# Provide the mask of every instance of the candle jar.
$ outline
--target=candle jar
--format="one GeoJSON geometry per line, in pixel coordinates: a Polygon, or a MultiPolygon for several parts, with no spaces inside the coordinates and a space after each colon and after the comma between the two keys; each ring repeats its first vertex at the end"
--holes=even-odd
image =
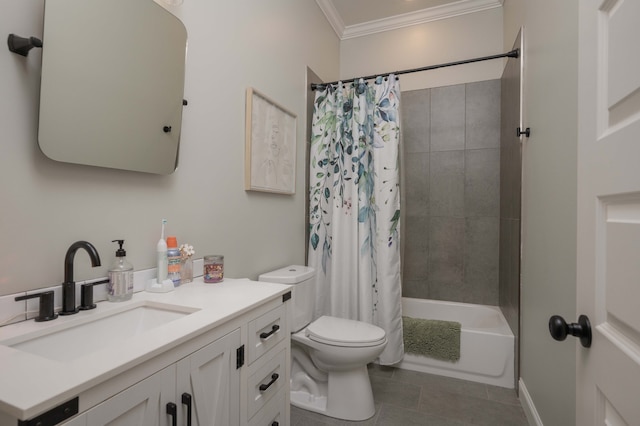
{"type": "Polygon", "coordinates": [[[223,281],[224,273],[224,255],[209,255],[204,257],[204,263],[203,278],[205,283],[217,283],[223,281]]]}

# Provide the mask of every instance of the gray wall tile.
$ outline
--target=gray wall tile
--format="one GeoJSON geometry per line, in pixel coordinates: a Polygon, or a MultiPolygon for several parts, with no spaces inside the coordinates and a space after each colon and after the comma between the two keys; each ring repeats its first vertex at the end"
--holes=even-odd
{"type": "Polygon", "coordinates": [[[408,280],[403,278],[402,287],[402,296],[404,297],[424,299],[432,299],[430,294],[428,282],[426,278],[420,279],[416,279],[408,280]]]}
{"type": "Polygon", "coordinates": [[[405,209],[406,215],[411,216],[421,216],[426,217],[429,213],[429,159],[430,155],[427,153],[413,153],[410,155],[405,155],[404,159],[405,189],[405,198],[406,196],[405,209]]]}
{"type": "Polygon", "coordinates": [[[401,97],[401,130],[406,153],[423,152],[429,152],[430,130],[430,89],[402,92],[401,97]]]}
{"type": "MultiPolygon", "coordinates": [[[[428,276],[428,217],[405,216],[406,228],[410,231],[405,233],[404,250],[403,264],[404,268],[403,273],[403,282],[416,281],[416,283],[420,282],[424,282],[426,288],[426,280],[428,276]]],[[[409,296],[413,298],[418,296],[409,296]]]]}
{"type": "Polygon", "coordinates": [[[471,83],[466,84],[466,149],[493,148],[500,148],[500,140],[501,122],[500,118],[501,86],[500,80],[491,80],[487,81],[471,83]]]}
{"type": "Polygon", "coordinates": [[[465,150],[465,191],[464,208],[466,217],[478,217],[483,216],[498,217],[500,213],[500,149],[481,149],[477,150],[465,150]]]}
{"type": "Polygon", "coordinates": [[[432,151],[459,150],[464,149],[465,145],[465,85],[457,85],[431,89],[431,125],[430,134],[431,142],[430,146],[432,151]]]}
{"type": "MultiPolygon", "coordinates": [[[[500,80],[406,92],[402,93],[402,106],[404,145],[404,217],[403,292],[404,297],[412,297],[496,305],[500,298],[498,282],[500,267],[499,259],[500,169],[500,80]],[[430,115],[430,121],[424,118],[426,109],[430,115]],[[430,139],[429,149],[423,143],[430,139]]],[[[509,193],[515,191],[510,184],[509,193]]]]}
{"type": "Polygon", "coordinates": [[[498,305],[499,301],[498,287],[499,269],[499,217],[481,217],[479,218],[467,218],[465,228],[464,281],[473,288],[473,294],[477,296],[477,303],[493,305],[498,305]]]}
{"type": "Polygon", "coordinates": [[[429,222],[429,281],[450,283],[463,281],[464,245],[465,223],[464,218],[440,217],[430,217],[429,222]]]}
{"type": "Polygon", "coordinates": [[[430,205],[430,216],[464,217],[464,151],[458,151],[432,152],[430,156],[430,193],[429,197],[430,205]]]}

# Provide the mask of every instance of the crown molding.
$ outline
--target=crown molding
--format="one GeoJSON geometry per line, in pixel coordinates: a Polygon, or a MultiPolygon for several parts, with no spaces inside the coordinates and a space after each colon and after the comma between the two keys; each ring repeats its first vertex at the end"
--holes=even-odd
{"type": "Polygon", "coordinates": [[[325,15],[330,24],[340,39],[342,39],[342,35],[345,31],[346,27],[343,21],[331,0],[316,0],[317,3],[322,11],[325,15]]]}
{"type": "Polygon", "coordinates": [[[439,20],[501,7],[504,0],[460,0],[456,2],[435,7],[382,19],[349,26],[345,25],[334,6],[331,0],[316,0],[316,1],[336,33],[341,40],[359,37],[439,20]]]}

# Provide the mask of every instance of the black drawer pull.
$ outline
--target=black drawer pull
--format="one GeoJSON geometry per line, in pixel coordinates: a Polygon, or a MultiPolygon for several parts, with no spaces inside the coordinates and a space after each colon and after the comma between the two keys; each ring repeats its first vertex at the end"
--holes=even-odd
{"type": "Polygon", "coordinates": [[[172,420],[171,425],[173,426],[177,426],[177,407],[175,403],[170,402],[166,404],[166,413],[171,416],[172,416],[172,420]]]}
{"type": "Polygon", "coordinates": [[[190,394],[186,392],[182,394],[181,400],[182,404],[187,406],[187,426],[192,426],[192,398],[190,394]]]}
{"type": "Polygon", "coordinates": [[[269,337],[275,333],[280,329],[279,325],[275,324],[274,324],[270,332],[264,332],[260,334],[260,338],[263,339],[265,339],[269,337]]]}
{"type": "Polygon", "coordinates": [[[273,422],[272,422],[271,426],[279,426],[279,422],[275,421],[273,422]]]}
{"type": "Polygon", "coordinates": [[[276,382],[279,377],[280,376],[276,373],[273,373],[271,377],[271,381],[269,383],[265,384],[261,384],[259,387],[260,392],[263,392],[267,390],[270,386],[276,382]]]}

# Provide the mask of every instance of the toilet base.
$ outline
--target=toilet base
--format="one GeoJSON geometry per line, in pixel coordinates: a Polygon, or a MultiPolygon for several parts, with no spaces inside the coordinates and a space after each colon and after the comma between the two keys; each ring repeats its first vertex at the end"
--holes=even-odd
{"type": "Polygon", "coordinates": [[[335,418],[353,421],[361,421],[371,418],[375,413],[375,407],[367,367],[363,366],[352,370],[330,372],[328,376],[327,395],[313,395],[304,390],[292,390],[290,396],[291,404],[297,407],[335,418]]]}

